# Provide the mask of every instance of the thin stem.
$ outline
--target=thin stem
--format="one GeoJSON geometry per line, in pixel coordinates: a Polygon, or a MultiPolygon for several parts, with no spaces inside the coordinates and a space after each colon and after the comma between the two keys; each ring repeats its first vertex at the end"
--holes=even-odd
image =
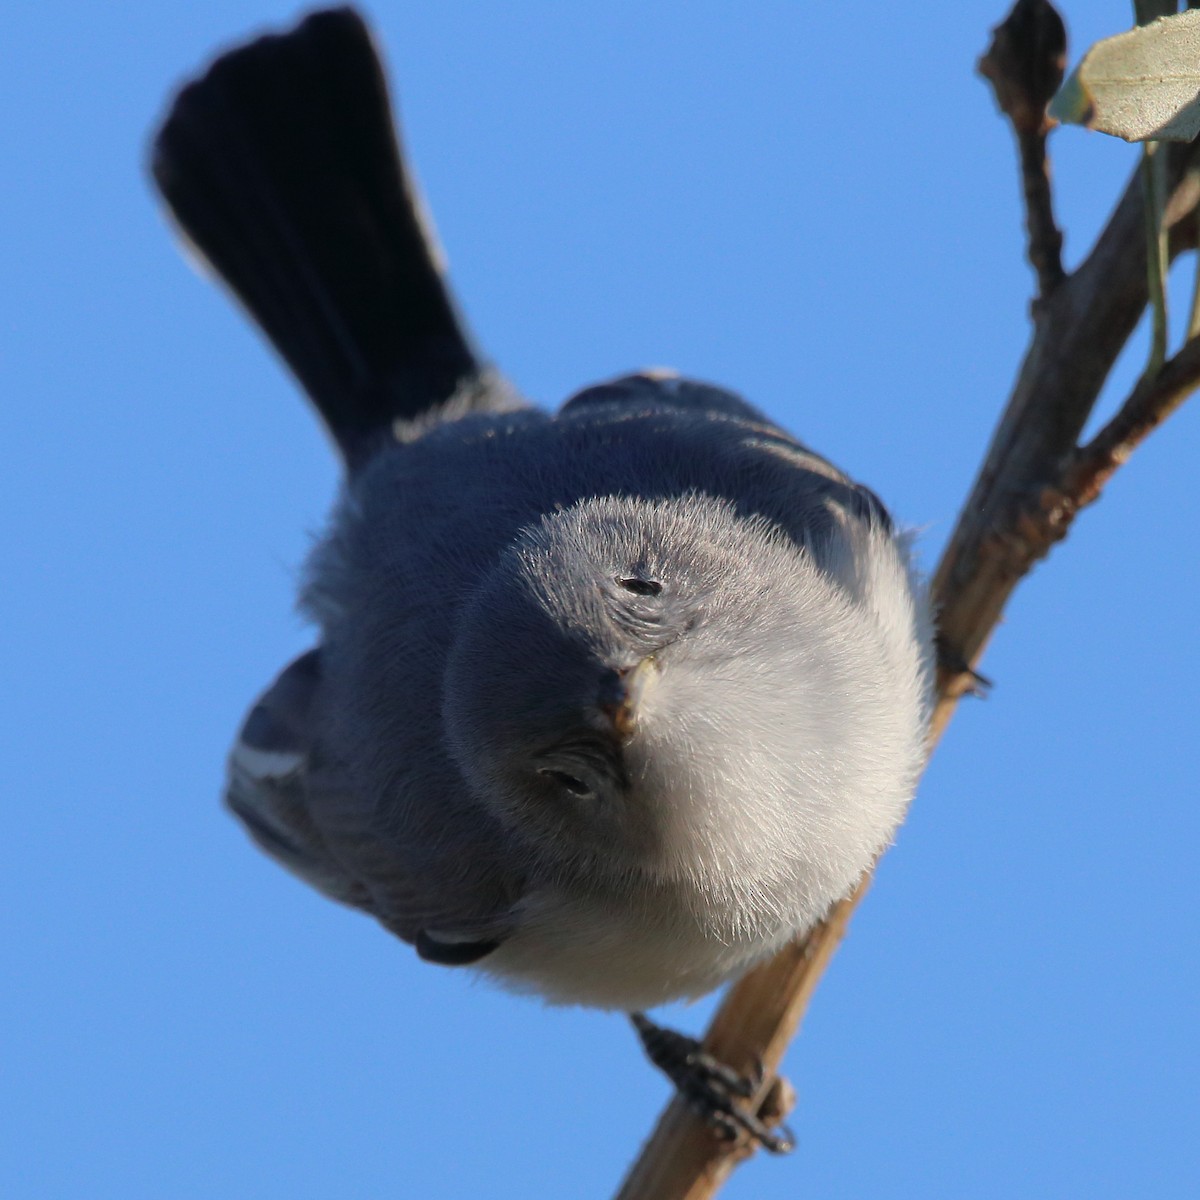
{"type": "MultiPolygon", "coordinates": [[[[1188,342],[1200,334],[1200,254],[1198,254],[1196,260],[1193,264],[1193,287],[1186,336],[1188,342]]],[[[1200,240],[1200,210],[1198,210],[1193,219],[1198,242],[1200,240]]],[[[1200,0],[1196,0],[1196,5],[1200,8],[1200,0]]]]}
{"type": "Polygon", "coordinates": [[[1160,143],[1152,141],[1143,144],[1143,155],[1141,169],[1144,197],[1148,292],[1152,315],[1151,349],[1144,376],[1151,378],[1161,369],[1166,359],[1168,332],[1167,298],[1165,289],[1168,263],[1168,240],[1163,216],[1167,186],[1166,172],[1167,162],[1166,148],[1160,143]]]}

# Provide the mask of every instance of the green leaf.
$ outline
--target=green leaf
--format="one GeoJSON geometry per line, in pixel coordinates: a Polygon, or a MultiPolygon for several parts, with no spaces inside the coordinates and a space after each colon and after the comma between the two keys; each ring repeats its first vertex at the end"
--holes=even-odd
{"type": "Polygon", "coordinates": [[[1132,141],[1159,140],[1191,141],[1200,133],[1200,10],[1187,10],[1093,44],[1049,106],[1049,115],[1062,123],[1079,124],[1132,141]]]}

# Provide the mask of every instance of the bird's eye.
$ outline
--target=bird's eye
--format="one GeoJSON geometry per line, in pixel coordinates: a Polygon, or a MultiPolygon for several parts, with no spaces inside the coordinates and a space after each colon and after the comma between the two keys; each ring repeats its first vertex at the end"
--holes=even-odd
{"type": "Polygon", "coordinates": [[[662,591],[662,584],[658,581],[632,576],[618,577],[617,582],[624,589],[641,596],[658,596],[662,591]]]}
{"type": "Polygon", "coordinates": [[[572,794],[579,797],[588,797],[593,795],[592,789],[585,784],[582,780],[566,772],[552,768],[541,768],[539,773],[554,780],[572,794]]]}

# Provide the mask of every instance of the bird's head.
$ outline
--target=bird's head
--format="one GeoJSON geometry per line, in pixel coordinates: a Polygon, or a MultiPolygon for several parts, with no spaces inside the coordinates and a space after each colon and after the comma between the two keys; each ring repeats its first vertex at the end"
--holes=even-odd
{"type": "Polygon", "coordinates": [[[870,619],[804,549],[759,518],[740,516],[728,503],[696,495],[654,502],[614,497],[591,500],[549,515],[509,547],[464,607],[447,667],[444,714],[450,749],[473,792],[536,852],[568,872],[585,866],[657,879],[794,881],[801,875],[828,891],[830,872],[851,882],[892,832],[911,790],[914,711],[909,697],[887,692],[889,664],[870,619]],[[848,803],[868,811],[860,819],[845,811],[848,803]]]}

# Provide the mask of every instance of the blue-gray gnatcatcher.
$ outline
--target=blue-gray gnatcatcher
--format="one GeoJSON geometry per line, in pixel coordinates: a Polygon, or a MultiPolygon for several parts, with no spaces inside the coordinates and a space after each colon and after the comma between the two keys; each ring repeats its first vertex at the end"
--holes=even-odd
{"type": "MultiPolygon", "coordinates": [[[[663,372],[638,373],[584,390],[551,415],[530,407],[474,350],[458,317],[395,139],[383,74],[361,19],[345,9],[314,14],[287,35],[265,37],[224,55],[179,94],[154,144],[153,175],[181,230],[261,325],[308,391],[345,458],[346,482],[328,529],[307,566],[301,602],[320,630],[318,646],[287,667],[251,710],[230,758],[226,801],[262,848],[325,894],[366,911],[432,962],[472,965],[507,985],[558,1001],[631,1011],[652,1054],[671,1071],[671,1049],[639,1010],[714,989],[813,924],[856,883],[897,829],[918,777],[931,702],[931,619],[908,550],[878,499],[730,392],[663,372]]],[[[708,1115],[727,1133],[747,1122],[718,1100],[708,1115]]]]}

